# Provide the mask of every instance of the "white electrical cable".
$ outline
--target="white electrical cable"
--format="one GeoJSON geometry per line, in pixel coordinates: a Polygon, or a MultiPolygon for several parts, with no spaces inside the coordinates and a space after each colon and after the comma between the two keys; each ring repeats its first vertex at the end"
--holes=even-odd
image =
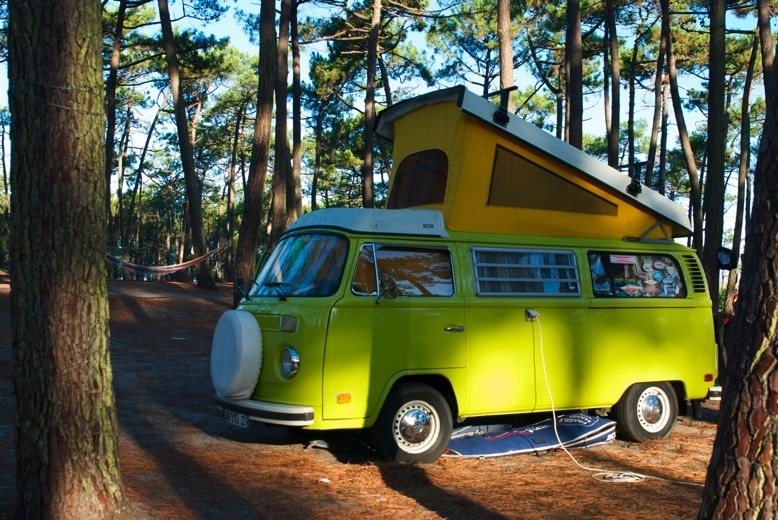
{"type": "Polygon", "coordinates": [[[640,482],[646,479],[651,479],[687,485],[703,487],[702,484],[671,480],[660,477],[652,476],[629,471],[615,471],[588,467],[580,464],[570,452],[563,444],[560,438],[557,427],[556,411],[554,405],[553,396],[547,374],[544,352],[542,330],[539,313],[534,312],[533,315],[532,323],[537,323],[539,346],[544,379],[550,402],[555,436],[557,441],[562,449],[578,467],[586,471],[595,473],[591,476],[599,481],[620,483],[627,482],[640,482]]]}

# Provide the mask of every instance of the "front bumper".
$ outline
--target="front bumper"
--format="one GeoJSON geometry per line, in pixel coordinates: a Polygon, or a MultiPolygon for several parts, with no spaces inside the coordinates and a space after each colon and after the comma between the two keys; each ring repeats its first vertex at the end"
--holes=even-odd
{"type": "Polygon", "coordinates": [[[216,394],[215,399],[218,405],[223,408],[234,412],[246,415],[253,421],[277,425],[302,427],[311,425],[314,421],[314,411],[312,407],[295,405],[287,405],[257,401],[247,399],[243,400],[232,400],[216,394]]]}

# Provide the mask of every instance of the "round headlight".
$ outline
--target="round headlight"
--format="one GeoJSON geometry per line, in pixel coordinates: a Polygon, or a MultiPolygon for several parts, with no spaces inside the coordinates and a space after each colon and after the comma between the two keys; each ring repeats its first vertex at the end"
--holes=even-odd
{"type": "Polygon", "coordinates": [[[282,375],[287,378],[291,378],[295,376],[299,370],[300,360],[299,353],[292,347],[288,345],[281,353],[279,367],[282,375]]]}

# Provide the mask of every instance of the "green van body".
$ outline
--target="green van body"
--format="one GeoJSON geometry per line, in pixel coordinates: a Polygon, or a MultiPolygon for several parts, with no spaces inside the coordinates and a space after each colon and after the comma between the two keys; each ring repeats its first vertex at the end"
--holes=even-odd
{"type": "MultiPolygon", "coordinates": [[[[296,295],[295,284],[268,288],[267,277],[280,268],[272,255],[237,310],[254,316],[261,332],[261,370],[249,397],[236,399],[216,394],[219,405],[255,420],[323,430],[373,427],[391,390],[401,383],[411,381],[433,387],[446,398],[455,420],[555,410],[610,409],[633,384],[656,382],[669,382],[679,402],[706,398],[716,374],[717,352],[713,334],[711,305],[700,264],[693,251],[681,245],[590,239],[524,237],[451,232],[440,228],[441,218],[431,210],[391,210],[339,209],[314,212],[300,218],[283,237],[281,244],[314,238],[338,243],[337,253],[317,250],[297,263],[317,271],[316,259],[326,258],[328,277],[338,285],[316,296],[296,295]],[[573,290],[566,294],[554,287],[549,295],[483,294],[478,293],[473,251],[549,254],[566,260],[566,275],[544,284],[573,290]],[[370,288],[358,287],[360,252],[378,250],[424,252],[416,260],[425,260],[429,254],[450,260],[450,279],[444,282],[424,275],[430,271],[424,264],[402,267],[399,278],[414,270],[417,283],[430,283],[430,291],[384,298],[379,294],[380,276],[377,272],[370,288]],[[678,279],[669,294],[597,296],[590,258],[600,255],[623,260],[648,259],[648,264],[664,265],[663,278],[674,263],[678,279]],[[422,223],[429,214],[428,226],[439,230],[424,236],[380,231],[383,221],[422,223]],[[284,352],[291,346],[298,355],[294,377],[283,374],[284,352]]],[[[634,262],[625,265],[639,283],[647,277],[634,262]]],[[[653,265],[645,265],[647,272],[658,272],[653,265]]],[[[295,253],[306,257],[305,246],[295,253]]]]}
{"type": "Polygon", "coordinates": [[[324,209],[305,214],[292,224],[265,261],[251,286],[237,285],[241,303],[221,317],[214,333],[210,368],[218,402],[228,421],[244,426],[253,421],[323,430],[371,428],[377,451],[393,461],[430,462],[443,452],[454,421],[537,412],[586,409],[612,414],[624,438],[639,440],[666,437],[687,401],[704,399],[717,379],[717,356],[711,303],[703,271],[695,252],[675,241],[692,233],[684,209],[673,202],[487,101],[457,87],[395,104],[380,114],[375,134],[393,143],[394,161],[387,209],[324,209]]]}

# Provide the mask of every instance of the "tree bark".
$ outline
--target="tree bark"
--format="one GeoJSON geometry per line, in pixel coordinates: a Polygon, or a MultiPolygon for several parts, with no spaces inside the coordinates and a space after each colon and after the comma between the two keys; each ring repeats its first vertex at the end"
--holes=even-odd
{"type": "Polygon", "coordinates": [[[263,197],[270,152],[274,86],[275,82],[276,58],[275,6],[274,0],[262,0],[260,8],[260,21],[259,80],[257,95],[257,112],[253,138],[248,180],[244,195],[244,210],[239,232],[235,258],[235,276],[253,278],[254,274],[261,225],[263,221],[263,197]]]}
{"type": "Polygon", "coordinates": [[[719,308],[719,279],[720,271],[717,257],[718,251],[722,244],[725,184],[725,171],[728,118],[725,95],[725,72],[726,54],[725,48],[726,10],[726,0],[714,0],[709,3],[710,23],[708,99],[707,172],[704,189],[704,207],[703,212],[705,216],[704,245],[701,257],[715,311],[719,308]]]}
{"type": "MultiPolygon", "coordinates": [[[[512,36],[510,28],[511,17],[510,14],[510,0],[498,0],[498,38],[500,54],[500,89],[506,89],[512,87],[514,82],[513,75],[513,57],[512,36]]],[[[514,112],[514,104],[513,95],[509,95],[508,100],[507,110],[510,114],[514,112]]]]}
{"type": "MultiPolygon", "coordinates": [[[[751,151],[751,137],[749,129],[751,128],[751,112],[750,97],[758,52],[759,40],[755,36],[744,83],[741,110],[740,154],[735,220],[733,228],[732,248],[735,255],[738,256],[741,249],[742,231],[746,213],[747,184],[750,173],[751,151]]],[[[726,374],[731,356],[732,338],[721,329],[719,337],[720,343],[719,384],[723,386],[727,385],[726,374]]],[[[738,269],[731,269],[727,279],[726,294],[722,311],[725,315],[730,317],[734,315],[735,300],[738,290],[738,269]]]]}
{"type": "Polygon", "coordinates": [[[778,513],[778,459],[775,452],[778,439],[778,319],[778,220],[775,209],[778,204],[778,113],[776,109],[776,74],[765,80],[772,82],[771,96],[767,103],[766,117],[754,177],[754,208],[748,229],[748,238],[744,254],[740,295],[736,308],[734,327],[736,339],[727,378],[729,384],[723,388],[719,425],[709,466],[699,518],[775,518],[778,513]]]}
{"type": "MultiPolygon", "coordinates": [[[[614,0],[605,0],[607,39],[608,53],[610,57],[611,80],[610,102],[606,109],[606,121],[608,160],[608,164],[615,169],[619,169],[620,119],[620,91],[621,67],[614,0]]],[[[605,97],[610,94],[606,90],[605,97]]]]}
{"type": "Polygon", "coordinates": [[[287,82],[288,74],[288,63],[291,11],[291,0],[281,0],[281,11],[279,19],[279,31],[276,61],[275,92],[276,119],[275,132],[275,156],[272,189],[271,218],[271,229],[268,247],[273,248],[277,243],[290,222],[288,210],[289,205],[294,201],[288,197],[291,172],[289,142],[287,132],[288,125],[287,116],[288,86],[287,82]]]}
{"type": "MultiPolygon", "coordinates": [[[[171,90],[172,94],[181,159],[185,182],[189,218],[193,247],[197,257],[207,254],[207,247],[203,231],[201,190],[194,163],[193,146],[190,140],[190,134],[185,104],[181,87],[180,68],[174,44],[174,38],[168,4],[167,0],[158,0],[159,11],[171,90]]],[[[210,261],[206,259],[198,265],[197,275],[198,285],[204,288],[215,290],[216,286],[210,270],[210,261]]]]}
{"type": "Polygon", "coordinates": [[[677,80],[677,73],[670,29],[670,9],[669,0],[660,0],[662,21],[661,27],[667,48],[667,58],[668,74],[673,110],[678,130],[678,137],[680,141],[690,183],[690,209],[693,228],[693,246],[697,251],[701,251],[702,245],[702,226],[701,191],[699,174],[685,122],[680,91],[677,80]]]}
{"type": "Polygon", "coordinates": [[[238,168],[238,152],[240,145],[241,136],[244,130],[244,125],[243,120],[247,109],[248,101],[242,101],[235,113],[233,136],[232,140],[226,187],[227,197],[227,201],[225,231],[226,235],[225,240],[228,244],[229,250],[226,257],[226,264],[225,268],[227,281],[235,281],[235,230],[236,226],[235,211],[235,185],[237,176],[236,172],[238,168]]]}
{"type": "Polygon", "coordinates": [[[374,137],[373,132],[375,117],[375,85],[380,26],[382,7],[381,0],[373,0],[371,25],[368,39],[367,60],[367,73],[364,120],[364,144],[362,174],[362,189],[363,207],[370,208],[375,207],[373,179],[373,147],[374,137]]]}
{"type": "MultiPolygon", "coordinates": [[[[113,35],[113,45],[110,63],[109,73],[106,80],[105,91],[106,128],[105,151],[106,201],[106,214],[109,223],[111,218],[111,179],[113,168],[114,145],[116,120],[116,91],[118,79],[118,71],[122,40],[124,18],[126,11],[126,0],[120,0],[117,13],[117,20],[113,35]]],[[[112,226],[108,229],[121,231],[121,226],[112,226]]],[[[115,236],[109,236],[110,243],[115,243],[115,236]]]]}
{"type": "Polygon", "coordinates": [[[666,36],[664,31],[660,31],[661,33],[655,68],[654,91],[654,107],[650,140],[649,150],[646,163],[646,174],[645,183],[650,187],[657,189],[660,193],[664,194],[664,180],[657,179],[654,183],[653,174],[655,169],[658,141],[661,131],[663,141],[666,142],[665,128],[664,124],[663,116],[666,112],[666,80],[665,67],[666,45],[666,36]]]}
{"type": "Polygon", "coordinates": [[[9,5],[9,98],[11,113],[12,254],[11,259],[16,467],[19,518],[106,518],[122,509],[124,499],[118,462],[118,430],[108,346],[109,335],[105,253],[106,246],[104,135],[101,5],[97,0],[11,0],[9,5]]]}
{"type": "Polygon", "coordinates": [[[290,28],[292,55],[292,112],[292,167],[290,187],[287,198],[293,202],[288,205],[288,222],[295,220],[303,213],[301,178],[302,144],[302,115],[301,58],[298,28],[298,0],[291,0],[291,13],[290,28]]]}
{"type": "Polygon", "coordinates": [[[771,19],[771,8],[769,0],[757,0],[758,33],[759,35],[762,60],[762,65],[765,81],[765,96],[767,100],[774,99],[771,90],[774,87],[768,79],[772,77],[775,49],[773,43],[773,38],[770,19],[771,19]]]}
{"type": "Polygon", "coordinates": [[[580,0],[569,0],[567,4],[566,66],[567,92],[567,127],[568,143],[582,150],[583,142],[583,83],[582,60],[583,62],[580,0]]]}

